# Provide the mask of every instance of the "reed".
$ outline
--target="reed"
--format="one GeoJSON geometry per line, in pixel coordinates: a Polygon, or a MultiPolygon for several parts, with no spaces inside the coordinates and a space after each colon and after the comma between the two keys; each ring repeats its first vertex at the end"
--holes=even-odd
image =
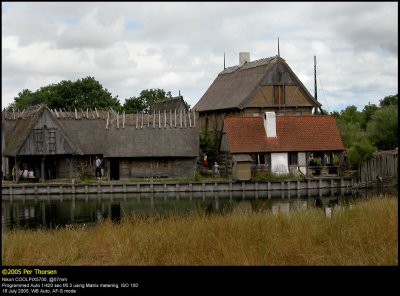
{"type": "Polygon", "coordinates": [[[3,231],[2,250],[2,265],[87,265],[91,266],[106,265],[110,266],[131,265],[182,265],[199,266],[266,265],[270,266],[295,265],[365,265],[398,266],[398,196],[385,196],[356,202],[350,207],[340,206],[335,209],[332,217],[328,219],[320,209],[301,210],[284,214],[275,214],[266,211],[250,212],[236,211],[222,215],[215,214],[211,215],[191,213],[186,214],[149,217],[139,216],[124,218],[118,223],[105,220],[92,227],[68,229],[62,228],[50,230],[17,230],[3,231]]]}

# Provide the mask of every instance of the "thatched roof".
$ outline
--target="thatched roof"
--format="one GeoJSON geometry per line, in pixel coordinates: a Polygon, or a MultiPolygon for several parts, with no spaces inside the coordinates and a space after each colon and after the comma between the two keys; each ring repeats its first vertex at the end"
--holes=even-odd
{"type": "Polygon", "coordinates": [[[253,97],[262,85],[273,85],[280,84],[284,81],[289,81],[289,83],[297,85],[310,103],[310,106],[320,107],[322,105],[312,97],[306,88],[282,58],[276,56],[245,63],[241,65],[227,68],[220,73],[199,101],[195,106],[196,111],[202,112],[215,110],[232,109],[244,109],[249,99],[253,97]]]}
{"type": "Polygon", "coordinates": [[[33,116],[17,119],[9,114],[3,114],[3,125],[6,146],[2,155],[11,156],[19,155],[21,149],[32,130],[33,126],[37,125],[39,119],[46,111],[54,122],[60,134],[76,154],[84,155],[91,154],[101,154],[105,157],[194,157],[198,155],[199,143],[199,133],[197,129],[197,116],[192,110],[168,111],[160,111],[147,114],[142,113],[132,114],[118,113],[113,110],[101,111],[87,111],[66,112],[51,110],[44,106],[38,106],[33,116]]]}
{"type": "Polygon", "coordinates": [[[161,100],[155,102],[151,108],[153,110],[157,110],[155,111],[162,110],[175,110],[186,109],[186,106],[185,101],[184,101],[182,96],[178,96],[178,97],[169,98],[161,100]]]}

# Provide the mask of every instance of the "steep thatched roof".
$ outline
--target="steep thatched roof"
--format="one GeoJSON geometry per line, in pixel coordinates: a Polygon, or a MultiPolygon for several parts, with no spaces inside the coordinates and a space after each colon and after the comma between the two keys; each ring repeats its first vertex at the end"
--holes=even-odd
{"type": "Polygon", "coordinates": [[[33,127],[36,123],[41,114],[44,107],[43,105],[39,105],[30,108],[25,114],[23,118],[20,116],[15,116],[15,112],[10,112],[9,118],[14,119],[13,121],[4,120],[9,115],[5,112],[3,112],[3,123],[4,128],[3,132],[5,133],[5,146],[3,151],[4,155],[14,156],[18,154],[29,135],[33,127]]]}
{"type": "Polygon", "coordinates": [[[195,106],[196,111],[202,112],[215,110],[232,109],[243,109],[250,98],[254,96],[258,90],[263,85],[273,85],[282,83],[282,79],[298,86],[310,103],[310,106],[320,107],[322,105],[316,101],[283,59],[276,56],[245,63],[238,66],[230,67],[219,73],[217,77],[199,101],[195,106]]]}
{"type": "Polygon", "coordinates": [[[87,111],[66,112],[51,110],[44,106],[39,106],[32,116],[16,119],[8,114],[3,115],[3,128],[8,130],[4,133],[6,146],[2,155],[11,156],[18,155],[35,125],[39,124],[39,119],[45,112],[49,113],[60,134],[69,145],[75,154],[85,155],[92,154],[101,154],[105,157],[197,157],[199,147],[199,133],[197,127],[197,116],[192,110],[168,111],[160,111],[147,114],[142,113],[132,114],[119,113],[112,110],[104,111],[87,111]]]}
{"type": "Polygon", "coordinates": [[[184,101],[182,96],[177,96],[179,97],[175,97],[161,100],[155,102],[151,108],[153,110],[157,110],[155,111],[162,110],[175,110],[186,109],[185,101],[184,101]]]}

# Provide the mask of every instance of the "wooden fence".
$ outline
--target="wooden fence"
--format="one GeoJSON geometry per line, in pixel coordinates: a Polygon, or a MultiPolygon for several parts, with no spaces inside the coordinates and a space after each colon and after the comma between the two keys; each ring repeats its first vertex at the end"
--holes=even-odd
{"type": "Polygon", "coordinates": [[[398,155],[397,150],[395,150],[376,152],[373,158],[365,162],[359,169],[359,180],[360,184],[381,183],[389,180],[393,180],[397,182],[398,174],[398,155]]]}

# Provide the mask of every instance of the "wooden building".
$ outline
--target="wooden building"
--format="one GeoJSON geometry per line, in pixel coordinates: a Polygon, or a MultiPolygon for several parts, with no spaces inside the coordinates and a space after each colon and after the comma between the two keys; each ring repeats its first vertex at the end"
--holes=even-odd
{"type": "Polygon", "coordinates": [[[90,110],[83,110],[71,112],[66,112],[59,110],[52,110],[42,104],[23,112],[2,112],[2,162],[6,177],[11,179],[13,166],[20,169],[25,167],[35,172],[35,176],[42,180],[58,178],[74,178],[80,174],[95,175],[95,157],[99,156],[104,160],[106,177],[115,180],[148,177],[195,177],[196,159],[199,154],[199,136],[196,113],[191,110],[167,110],[148,113],[125,114],[110,109],[106,111],[90,110]]]}
{"type": "Polygon", "coordinates": [[[317,101],[314,98],[285,61],[280,55],[254,61],[250,61],[250,53],[240,53],[239,60],[239,65],[227,68],[220,73],[195,106],[194,109],[199,112],[200,124],[200,131],[203,133],[207,132],[212,135],[214,135],[216,140],[220,140],[223,127],[224,118],[231,116],[239,117],[261,116],[266,112],[275,112],[280,115],[307,115],[312,114],[314,108],[320,108],[321,104],[317,101]]]}
{"type": "Polygon", "coordinates": [[[310,115],[298,116],[294,115],[278,116],[273,112],[266,112],[263,117],[230,117],[224,119],[224,130],[220,148],[223,164],[227,166],[228,175],[238,176],[234,166],[236,155],[242,160],[244,155],[250,156],[252,160],[251,166],[253,175],[257,170],[266,173],[303,175],[308,177],[317,176],[335,176],[340,175],[340,169],[343,159],[344,147],[334,117],[326,115],[310,115]]]}
{"type": "Polygon", "coordinates": [[[152,111],[154,111],[158,112],[159,110],[163,111],[164,110],[170,110],[174,111],[175,110],[179,111],[181,110],[188,109],[187,106],[186,102],[184,101],[183,96],[178,96],[176,97],[159,100],[154,103],[151,108],[152,111]]]}

